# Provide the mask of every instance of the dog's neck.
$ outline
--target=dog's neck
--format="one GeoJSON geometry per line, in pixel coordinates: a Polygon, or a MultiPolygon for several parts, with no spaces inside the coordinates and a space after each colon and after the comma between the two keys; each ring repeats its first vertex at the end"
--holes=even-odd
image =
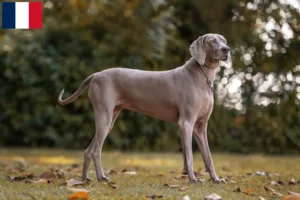
{"type": "Polygon", "coordinates": [[[219,66],[219,61],[212,62],[208,60],[206,60],[204,65],[200,66],[200,64],[193,58],[192,58],[187,62],[187,66],[191,66],[192,70],[194,70],[196,74],[200,73],[203,77],[203,71],[199,68],[201,67],[207,75],[211,82],[213,82],[215,78],[216,70],[219,66]]]}

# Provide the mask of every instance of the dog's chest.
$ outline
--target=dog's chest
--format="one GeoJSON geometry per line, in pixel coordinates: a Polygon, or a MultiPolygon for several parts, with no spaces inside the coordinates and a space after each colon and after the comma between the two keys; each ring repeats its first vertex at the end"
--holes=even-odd
{"type": "Polygon", "coordinates": [[[198,113],[198,117],[203,117],[201,116],[209,115],[211,112],[213,107],[214,101],[213,95],[210,91],[209,93],[204,93],[200,94],[200,97],[198,103],[199,110],[198,113]]]}

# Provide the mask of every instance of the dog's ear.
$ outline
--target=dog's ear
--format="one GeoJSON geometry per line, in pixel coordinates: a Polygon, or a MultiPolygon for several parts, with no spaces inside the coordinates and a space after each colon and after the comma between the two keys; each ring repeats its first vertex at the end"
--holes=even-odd
{"type": "Polygon", "coordinates": [[[200,36],[199,38],[192,43],[189,49],[192,56],[200,65],[204,65],[206,57],[206,52],[204,46],[204,42],[205,36],[200,36]]]}

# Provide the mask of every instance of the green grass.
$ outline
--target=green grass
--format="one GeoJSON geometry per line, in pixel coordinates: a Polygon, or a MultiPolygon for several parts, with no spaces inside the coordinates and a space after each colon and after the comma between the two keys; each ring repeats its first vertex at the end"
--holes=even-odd
{"type": "MultiPolygon", "coordinates": [[[[173,180],[173,177],[181,175],[182,167],[182,156],[178,153],[135,153],[103,152],[102,164],[105,171],[110,170],[115,170],[117,174],[108,175],[112,181],[116,183],[120,188],[116,190],[104,183],[100,183],[96,181],[93,163],[89,172],[90,176],[94,181],[86,186],[79,186],[76,188],[83,188],[89,190],[90,199],[146,199],[146,196],[162,195],[164,199],[182,199],[183,196],[187,195],[192,199],[204,199],[204,196],[214,193],[218,194],[224,199],[258,199],[258,196],[262,196],[266,199],[279,199],[264,190],[264,186],[268,186],[285,195],[287,195],[287,191],[300,192],[300,184],[292,185],[287,184],[294,177],[296,181],[300,180],[300,157],[274,157],[258,155],[252,155],[248,156],[242,155],[220,154],[214,153],[213,157],[216,169],[218,175],[228,179],[228,184],[213,184],[209,179],[208,175],[204,171],[204,166],[200,154],[194,152],[194,169],[203,173],[199,178],[208,180],[203,184],[199,184],[189,183],[188,179],[173,180]],[[262,171],[272,173],[279,173],[279,177],[275,176],[271,177],[267,176],[245,175],[249,173],[255,174],[256,171],[262,171]],[[232,192],[236,187],[240,187],[242,191],[249,189],[251,190],[251,196],[240,192],[232,192]],[[269,186],[271,180],[277,181],[281,180],[286,184],[277,186],[269,186]],[[136,171],[137,175],[132,175],[121,173],[124,168],[130,171],[136,171]],[[169,188],[164,185],[165,183],[179,185],[175,188],[169,188]],[[180,191],[181,187],[189,187],[185,191],[180,191]],[[237,181],[233,184],[229,181],[237,181]]],[[[82,157],[83,151],[75,151],[44,149],[40,150],[36,149],[0,149],[0,199],[67,199],[70,194],[66,186],[59,186],[66,180],[72,179],[80,180],[81,172],[69,172],[66,170],[72,164],[82,164],[82,157]],[[17,182],[13,182],[8,179],[8,176],[15,176],[19,174],[9,173],[6,169],[20,164],[24,165],[28,165],[25,172],[31,172],[38,176],[43,172],[49,171],[53,168],[64,170],[65,178],[59,179],[54,179],[53,183],[47,184],[29,184],[24,181],[17,182]]]]}

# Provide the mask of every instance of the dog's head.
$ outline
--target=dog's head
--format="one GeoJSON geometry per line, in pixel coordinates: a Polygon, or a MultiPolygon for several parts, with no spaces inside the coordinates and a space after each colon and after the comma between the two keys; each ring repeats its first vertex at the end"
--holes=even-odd
{"type": "Polygon", "coordinates": [[[204,65],[206,61],[211,62],[221,61],[230,62],[230,49],[227,45],[227,41],[226,40],[222,35],[216,34],[207,34],[205,35],[200,37],[192,43],[189,49],[192,56],[200,65],[204,65]]]}

